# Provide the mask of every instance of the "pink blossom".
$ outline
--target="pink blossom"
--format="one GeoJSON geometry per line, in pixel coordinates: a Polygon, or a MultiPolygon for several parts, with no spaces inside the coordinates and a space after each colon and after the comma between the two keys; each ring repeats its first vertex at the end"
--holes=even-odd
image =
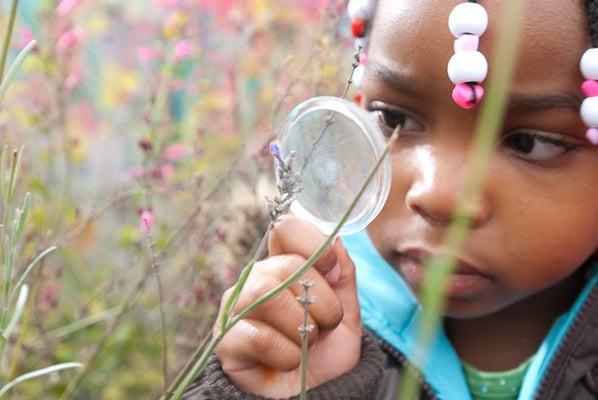
{"type": "Polygon", "coordinates": [[[164,150],[164,156],[167,160],[174,161],[180,159],[185,156],[186,152],[186,150],[184,146],[180,144],[177,144],[170,146],[164,150]]]}
{"type": "Polygon", "coordinates": [[[176,294],[175,299],[175,300],[180,308],[185,308],[190,305],[192,301],[194,296],[191,292],[188,292],[184,293],[176,294]]]}
{"type": "Polygon", "coordinates": [[[56,10],[58,14],[62,16],[66,16],[68,14],[77,6],[80,1],[81,0],[62,0],[58,5],[56,10]]]}
{"type": "Polygon", "coordinates": [[[201,282],[199,281],[195,281],[192,289],[195,300],[197,304],[200,304],[203,298],[204,294],[204,293],[201,282]]]}
{"type": "Polygon", "coordinates": [[[39,303],[40,307],[44,310],[50,310],[56,308],[58,304],[60,295],[60,288],[58,284],[54,281],[49,281],[42,285],[39,291],[38,298],[39,303]]]}
{"type": "Polygon", "coordinates": [[[80,32],[74,29],[66,31],[61,35],[57,41],[56,46],[56,50],[58,54],[62,54],[66,53],[70,51],[80,43],[81,37],[80,32]]]}
{"type": "Polygon", "coordinates": [[[220,270],[220,277],[222,282],[225,286],[229,286],[236,282],[237,278],[238,278],[239,274],[235,268],[231,266],[226,266],[226,267],[220,270]]]}
{"type": "Polygon", "coordinates": [[[135,179],[141,179],[145,177],[146,173],[144,169],[140,167],[133,167],[128,170],[127,174],[131,177],[135,179]]]}
{"type": "Polygon", "coordinates": [[[64,83],[64,86],[67,91],[71,91],[81,82],[83,75],[81,69],[73,69],[69,74],[66,79],[64,83]]]}
{"type": "Polygon", "coordinates": [[[25,47],[28,44],[34,39],[33,33],[29,27],[25,26],[24,26],[20,28],[20,38],[18,42],[17,43],[16,47],[21,48],[25,47]]]}
{"type": "Polygon", "coordinates": [[[176,8],[178,5],[178,0],[154,0],[154,4],[161,7],[168,8],[176,8]]]}
{"type": "Polygon", "coordinates": [[[145,63],[152,61],[161,57],[160,51],[151,47],[146,46],[142,46],[137,49],[137,57],[140,62],[145,63]]]}
{"type": "Polygon", "coordinates": [[[139,228],[142,233],[148,233],[153,227],[155,221],[154,220],[154,216],[151,210],[146,210],[141,211],[140,220],[140,226],[139,228]]]}
{"type": "Polygon", "coordinates": [[[179,61],[187,59],[191,56],[192,52],[192,46],[190,41],[188,40],[182,40],[175,44],[174,51],[175,58],[179,61]]]}
{"type": "Polygon", "coordinates": [[[160,176],[162,179],[169,180],[174,175],[175,171],[175,169],[169,164],[164,164],[160,169],[160,176]]]}

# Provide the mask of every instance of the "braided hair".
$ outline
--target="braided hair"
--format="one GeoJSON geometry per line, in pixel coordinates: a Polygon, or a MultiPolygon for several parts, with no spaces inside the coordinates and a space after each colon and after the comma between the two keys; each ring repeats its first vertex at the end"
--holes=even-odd
{"type": "MultiPolygon", "coordinates": [[[[588,22],[589,30],[591,41],[593,47],[598,47],[598,0],[584,0],[587,13],[588,22]]],[[[371,31],[371,19],[373,19],[373,14],[372,12],[370,21],[367,21],[365,25],[368,29],[363,36],[369,35],[371,31]]],[[[355,36],[361,36],[360,34],[355,36]]]]}
{"type": "Polygon", "coordinates": [[[586,7],[588,18],[589,31],[591,39],[592,44],[594,47],[598,47],[598,0],[585,0],[586,7]]]}

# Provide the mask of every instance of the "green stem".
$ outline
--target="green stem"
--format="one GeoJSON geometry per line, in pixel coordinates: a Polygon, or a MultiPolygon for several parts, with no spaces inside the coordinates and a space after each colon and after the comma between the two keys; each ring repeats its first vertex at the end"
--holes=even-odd
{"type": "MultiPolygon", "coordinates": [[[[426,272],[422,292],[423,313],[420,328],[415,363],[419,367],[425,363],[429,345],[435,336],[436,330],[439,325],[445,302],[445,283],[455,268],[456,262],[454,255],[459,253],[470,230],[472,209],[480,194],[486,175],[488,164],[494,150],[497,137],[505,114],[511,80],[514,72],[517,50],[526,2],[508,2],[497,37],[497,45],[492,68],[493,76],[489,83],[488,95],[483,105],[475,130],[475,136],[468,162],[468,174],[463,193],[456,208],[455,217],[449,228],[445,241],[446,254],[452,255],[433,259],[423,268],[426,272]]],[[[405,381],[401,388],[398,399],[409,400],[417,398],[418,386],[418,374],[408,369],[405,381]]]]}
{"type": "Polygon", "coordinates": [[[253,312],[253,311],[285,290],[300,278],[325,252],[336,238],[338,233],[350,215],[376,173],[391,148],[398,138],[398,130],[395,131],[390,138],[384,151],[380,156],[363,184],[343,216],[332,232],[320,246],[297,271],[290,276],[278,286],[260,297],[238,314],[234,316],[217,337],[213,337],[201,356],[181,381],[179,385],[177,385],[171,398],[175,400],[179,400],[183,394],[185,390],[205,365],[210,354],[221,339],[235,324],[253,312]]]}
{"type": "Polygon", "coordinates": [[[0,83],[2,82],[4,75],[4,71],[7,59],[13,32],[16,18],[16,14],[18,6],[18,0],[12,0],[11,9],[7,29],[5,33],[3,45],[2,50],[0,57],[0,83]]]}
{"type": "Polygon", "coordinates": [[[245,266],[230,295],[220,316],[220,331],[224,332],[226,326],[232,316],[232,313],[237,302],[241,291],[245,284],[256,262],[263,256],[272,230],[275,224],[274,221],[269,224],[267,230],[262,238],[256,251],[249,263],[245,266]]]}

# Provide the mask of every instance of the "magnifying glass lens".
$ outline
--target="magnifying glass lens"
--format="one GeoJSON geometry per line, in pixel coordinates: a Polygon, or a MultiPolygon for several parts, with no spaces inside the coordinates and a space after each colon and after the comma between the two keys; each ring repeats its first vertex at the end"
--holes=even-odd
{"type": "MultiPolygon", "coordinates": [[[[368,113],[351,102],[335,97],[315,97],[297,106],[289,115],[283,126],[279,138],[281,154],[284,159],[292,152],[296,153],[293,163],[293,170],[300,174],[302,191],[296,195],[291,210],[294,214],[316,224],[325,234],[329,234],[338,223],[363,185],[385,147],[384,137],[376,123],[368,113]]],[[[341,230],[341,235],[354,233],[363,229],[373,220],[383,207],[389,192],[391,180],[391,157],[387,156],[341,230]]]]}

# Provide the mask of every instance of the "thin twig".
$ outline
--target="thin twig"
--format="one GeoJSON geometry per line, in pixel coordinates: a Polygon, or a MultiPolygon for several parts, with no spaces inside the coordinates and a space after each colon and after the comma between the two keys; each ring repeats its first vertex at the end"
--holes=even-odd
{"type": "Polygon", "coordinates": [[[301,351],[300,374],[300,400],[307,400],[307,378],[308,356],[308,342],[309,334],[313,331],[314,325],[308,324],[309,306],[315,302],[315,298],[309,295],[309,289],[313,286],[315,282],[310,280],[304,280],[300,282],[304,290],[303,296],[298,296],[297,299],[304,309],[304,313],[303,322],[299,329],[301,340],[301,351]]]}
{"type": "Polygon", "coordinates": [[[164,299],[160,276],[158,269],[158,262],[154,252],[154,244],[152,240],[151,235],[148,228],[145,234],[146,242],[150,257],[151,266],[156,283],[158,295],[158,302],[161,326],[162,352],[162,365],[164,384],[164,390],[166,390],[168,383],[168,361],[167,340],[166,335],[167,335],[164,309],[163,307],[164,299]]]}
{"type": "Polygon", "coordinates": [[[10,48],[10,43],[12,38],[18,5],[19,0],[12,0],[10,14],[6,32],[5,33],[2,50],[0,57],[0,84],[3,80],[5,67],[8,56],[8,52],[10,48]]]}

